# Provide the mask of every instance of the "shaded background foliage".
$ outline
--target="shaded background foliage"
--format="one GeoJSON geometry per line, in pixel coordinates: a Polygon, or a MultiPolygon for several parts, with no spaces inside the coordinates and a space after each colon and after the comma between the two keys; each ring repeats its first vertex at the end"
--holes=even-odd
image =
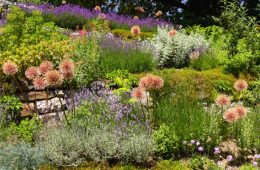
{"type": "MultiPolygon", "coordinates": [[[[225,2],[231,2],[226,0],[177,0],[117,0],[91,0],[93,1],[85,0],[67,0],[66,3],[77,4],[88,8],[92,8],[97,5],[101,6],[103,11],[113,11],[120,14],[126,14],[144,16],[154,16],[154,13],[159,10],[163,11],[165,15],[162,16],[162,17],[175,23],[181,24],[183,25],[200,24],[205,26],[214,23],[213,17],[219,17],[225,2]],[[136,12],[134,8],[138,6],[142,6],[145,10],[145,13],[141,14],[136,12]]],[[[247,13],[248,15],[257,17],[259,21],[260,16],[259,14],[260,0],[231,0],[244,7],[248,10],[247,13]]],[[[60,0],[49,0],[49,2],[55,5],[59,5],[63,2],[60,0]]]]}

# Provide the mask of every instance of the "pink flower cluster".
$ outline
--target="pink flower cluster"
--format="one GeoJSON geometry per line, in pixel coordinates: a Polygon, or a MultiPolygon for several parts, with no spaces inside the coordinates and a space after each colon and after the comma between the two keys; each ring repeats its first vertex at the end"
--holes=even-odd
{"type": "MultiPolygon", "coordinates": [[[[65,59],[60,63],[59,68],[59,70],[53,70],[53,63],[49,61],[43,61],[39,66],[39,67],[32,66],[27,68],[25,72],[25,77],[30,80],[32,81],[33,85],[36,90],[42,90],[46,88],[48,86],[52,87],[57,86],[62,84],[64,79],[67,80],[71,80],[74,76],[74,72],[75,68],[74,64],[71,60],[65,59]]],[[[14,62],[8,61],[3,64],[2,69],[5,74],[9,76],[14,76],[18,71],[18,67],[14,62]]]]}
{"type": "MultiPolygon", "coordinates": [[[[235,107],[231,107],[227,109],[224,113],[223,117],[228,123],[232,123],[236,121],[245,117],[246,117],[248,111],[244,106],[240,105],[236,105],[235,107]]],[[[216,104],[221,107],[227,107],[229,106],[231,102],[230,98],[226,95],[224,94],[220,94],[216,99],[216,104]]],[[[234,83],[234,87],[236,91],[242,91],[247,89],[248,87],[248,85],[246,81],[244,80],[238,80],[234,83]]]]}
{"type": "Polygon", "coordinates": [[[140,101],[145,99],[147,96],[146,91],[153,90],[157,90],[163,87],[164,83],[163,79],[161,77],[150,74],[147,74],[147,75],[141,78],[139,83],[139,87],[133,89],[132,93],[132,97],[140,101]]]}
{"type": "Polygon", "coordinates": [[[141,32],[141,30],[139,26],[135,25],[136,26],[132,26],[131,30],[131,34],[134,36],[136,36],[140,34],[141,32]]]}

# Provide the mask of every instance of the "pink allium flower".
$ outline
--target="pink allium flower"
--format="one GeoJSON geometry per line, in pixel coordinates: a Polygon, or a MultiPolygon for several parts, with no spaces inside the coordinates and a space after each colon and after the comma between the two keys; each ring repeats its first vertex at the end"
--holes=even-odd
{"type": "Polygon", "coordinates": [[[232,155],[228,155],[226,159],[228,162],[232,161],[233,160],[233,156],[232,155]]]}
{"type": "Polygon", "coordinates": [[[133,19],[134,20],[138,20],[140,18],[138,16],[134,16],[133,19]]]}
{"type": "Polygon", "coordinates": [[[101,7],[99,6],[95,6],[94,10],[97,12],[101,12],[101,7]]]}
{"type": "Polygon", "coordinates": [[[134,35],[135,36],[140,34],[141,32],[140,27],[136,25],[134,26],[132,26],[131,31],[132,35],[134,35]]]}
{"type": "Polygon", "coordinates": [[[156,12],[155,15],[157,17],[161,16],[163,14],[162,11],[161,12],[160,10],[156,12]]]}
{"type": "Polygon", "coordinates": [[[144,13],[146,11],[141,7],[135,7],[135,10],[141,13],[144,13]]]}
{"type": "Polygon", "coordinates": [[[229,123],[233,123],[234,122],[238,119],[238,115],[235,109],[234,108],[230,108],[228,109],[227,109],[223,116],[224,119],[229,123]]]}
{"type": "Polygon", "coordinates": [[[141,100],[145,98],[146,96],[146,94],[144,93],[146,93],[144,89],[140,87],[136,87],[138,88],[134,88],[132,92],[132,97],[138,100],[141,100]]]}
{"type": "Polygon", "coordinates": [[[47,73],[49,71],[53,70],[53,63],[49,61],[44,61],[40,64],[39,68],[42,75],[43,73],[43,75],[47,73]]]}
{"type": "Polygon", "coordinates": [[[242,91],[247,89],[248,87],[248,83],[244,80],[237,80],[234,84],[234,88],[238,91],[242,91]]]}
{"type": "Polygon", "coordinates": [[[168,33],[169,37],[170,35],[171,37],[176,35],[177,33],[178,32],[174,29],[173,29],[169,31],[168,33]]]}
{"type": "Polygon", "coordinates": [[[4,63],[2,67],[2,69],[4,73],[4,74],[8,75],[13,76],[18,72],[18,67],[14,62],[8,61],[4,63]]]}
{"type": "Polygon", "coordinates": [[[217,105],[222,107],[227,106],[230,104],[230,100],[228,96],[223,94],[221,94],[217,97],[216,102],[217,105]]]}
{"type": "Polygon", "coordinates": [[[247,113],[247,109],[244,107],[240,105],[239,105],[234,108],[236,111],[238,115],[238,118],[242,118],[246,117],[247,113]]]}
{"type": "Polygon", "coordinates": [[[158,89],[162,88],[164,84],[164,82],[162,78],[161,77],[150,74],[145,75],[147,76],[141,78],[139,84],[139,86],[147,90],[158,89]]]}
{"type": "Polygon", "coordinates": [[[51,70],[53,71],[49,71],[45,74],[45,78],[49,86],[56,86],[62,84],[63,80],[63,76],[62,75],[59,71],[55,70],[51,70]]]}
{"type": "Polygon", "coordinates": [[[72,61],[68,59],[64,59],[63,62],[62,60],[59,66],[60,72],[64,74],[65,73],[71,72],[72,74],[74,72],[75,66],[73,62],[74,61],[72,61]]]}
{"type": "Polygon", "coordinates": [[[36,90],[42,90],[46,88],[47,86],[47,82],[44,78],[40,77],[35,77],[37,78],[33,79],[33,85],[36,90]]]}
{"type": "Polygon", "coordinates": [[[31,80],[39,76],[40,76],[41,73],[40,72],[39,68],[32,66],[30,67],[28,67],[25,72],[25,76],[30,80],[31,80]]]}

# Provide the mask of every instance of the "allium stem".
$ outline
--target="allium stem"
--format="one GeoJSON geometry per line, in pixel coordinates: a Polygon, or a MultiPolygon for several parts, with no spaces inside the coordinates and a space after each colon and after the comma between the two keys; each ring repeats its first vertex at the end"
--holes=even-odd
{"type": "Polygon", "coordinates": [[[32,110],[30,107],[29,102],[22,89],[17,80],[15,76],[12,77],[14,78],[16,85],[17,83],[17,85],[19,89],[22,94],[22,95],[26,101],[26,103],[28,107],[28,108],[31,112],[32,110]]]}
{"type": "Polygon", "coordinates": [[[65,110],[62,108],[63,106],[62,102],[58,94],[59,103],[60,101],[62,111],[66,120],[67,124],[70,126],[70,124],[67,117],[65,110]]]}

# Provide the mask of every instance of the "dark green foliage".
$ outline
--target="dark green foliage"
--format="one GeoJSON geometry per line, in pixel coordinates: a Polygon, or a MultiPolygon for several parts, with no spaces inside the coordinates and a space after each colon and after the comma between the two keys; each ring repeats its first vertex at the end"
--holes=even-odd
{"type": "Polygon", "coordinates": [[[0,99],[0,126],[8,126],[10,123],[15,122],[17,123],[19,121],[20,117],[20,111],[22,108],[22,104],[18,98],[14,96],[1,96],[0,99]]]}

